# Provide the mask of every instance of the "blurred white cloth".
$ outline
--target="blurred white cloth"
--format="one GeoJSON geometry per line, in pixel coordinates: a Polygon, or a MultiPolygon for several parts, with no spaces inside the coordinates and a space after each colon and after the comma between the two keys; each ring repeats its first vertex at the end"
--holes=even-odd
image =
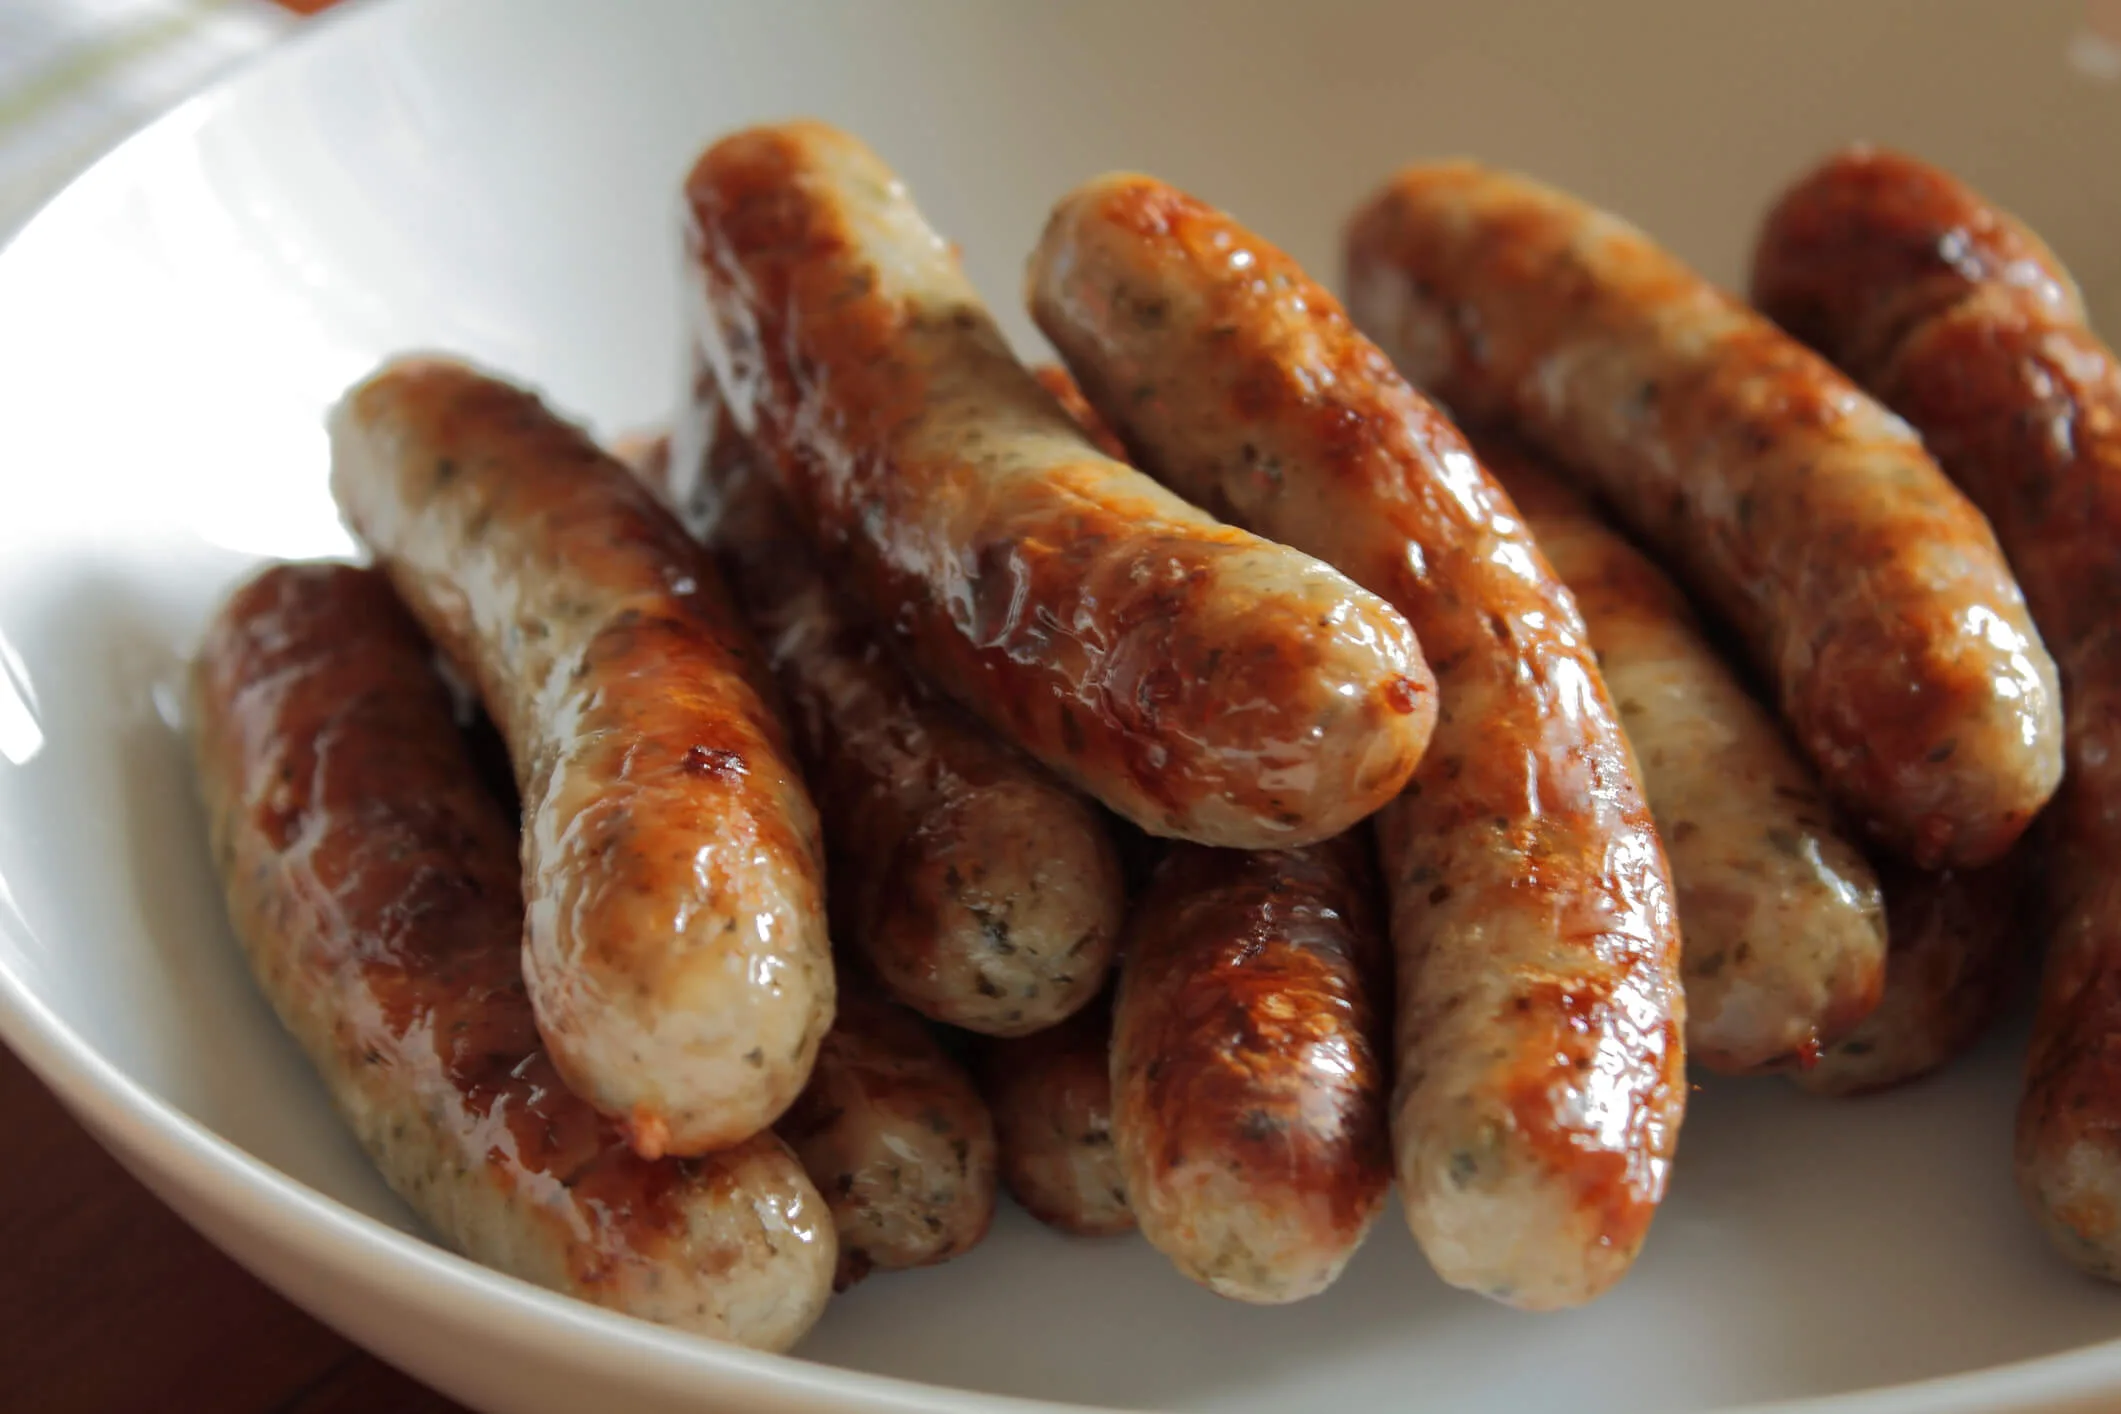
{"type": "Polygon", "coordinates": [[[0,239],[4,239],[45,200],[120,139],[198,89],[235,62],[273,43],[299,21],[263,0],[0,0],[0,239]]]}

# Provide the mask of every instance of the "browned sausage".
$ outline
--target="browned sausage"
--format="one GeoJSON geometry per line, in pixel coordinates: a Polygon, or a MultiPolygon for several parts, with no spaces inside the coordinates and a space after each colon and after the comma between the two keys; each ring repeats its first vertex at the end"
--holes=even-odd
{"type": "Polygon", "coordinates": [[[1432,652],[1443,703],[1433,747],[1406,793],[1379,817],[1400,983],[1393,1143],[1406,1216],[1444,1279],[1529,1309],[1587,1301],[1627,1270],[1663,1194],[1685,1096],[1678,937],[1663,853],[1577,610],[1511,505],[1452,426],[1350,325],[1337,302],[1281,253],[1213,210],[1147,177],[1100,178],[1062,200],[1031,262],[1032,313],[1146,470],[1217,512],[1326,558],[1406,612],[1432,652]]]}
{"type": "Polygon", "coordinates": [[[1152,832],[1236,847],[1296,846],[1339,833],[1395,795],[1420,757],[1434,720],[1434,686],[1411,630],[1392,609],[1309,557],[1214,520],[1098,450],[1013,355],[952,257],[881,160],[852,138],[816,123],[798,123],[739,132],[707,150],[689,178],[691,271],[701,293],[694,333],[743,432],[755,441],[832,572],[891,628],[926,678],[1062,777],[1152,832]]]}
{"type": "Polygon", "coordinates": [[[768,678],[707,557],[629,472],[528,393],[447,360],[407,359],[390,364],[348,393],[332,416],[333,492],[356,533],[369,545],[424,629],[470,679],[508,743],[525,808],[525,977],[551,1057],[571,1087],[623,1123],[642,1154],[707,1152],[767,1127],[801,1089],[832,1013],[834,983],[825,928],[817,820],[770,704],[768,678]]]}
{"type": "Polygon", "coordinates": [[[1475,438],[1477,452],[1523,513],[1542,550],[1573,594],[1638,761],[1649,803],[1669,857],[1681,926],[1689,1059],[1708,1070],[1737,1074],[1780,1068],[1842,1037],[1877,1005],[1885,982],[1886,928],[1878,881],[1869,862],[1843,835],[1811,769],[1792,750],[1777,719],[1758,703],[1708,639],[1677,587],[1571,489],[1553,477],[1514,441],[1489,434],[1475,438]]]}
{"type": "MultiPolygon", "coordinates": [[[[843,977],[834,1024],[822,1043],[808,1084],[776,1126],[823,1194],[839,1234],[839,1260],[834,1289],[844,1290],[875,1270],[898,1270],[943,1262],[978,1245],[991,1223],[996,1196],[996,1148],[991,1120],[969,1077],[909,1012],[846,986],[843,977]]],[[[612,451],[687,517],[704,497],[705,479],[688,488],[673,482],[667,436],[647,434],[616,440],[612,451]]],[[[894,693],[911,720],[902,727],[915,742],[924,738],[917,716],[927,705],[893,669],[876,673],[883,694],[894,693]]],[[[777,537],[761,543],[807,570],[807,550],[777,537]]],[[[840,637],[836,608],[826,607],[835,625],[812,624],[808,639],[830,642],[840,637]]],[[[1015,887],[994,888],[1004,910],[1020,900],[1015,887]]],[[[841,666],[858,676],[873,656],[864,652],[841,666]]],[[[767,656],[779,667],[780,638],[766,634],[767,656]]],[[[797,701],[802,684],[783,668],[780,678],[797,701]]],[[[838,851],[836,816],[826,816],[826,833],[838,851]]],[[[1049,832],[1067,824],[1030,810],[1049,832]]],[[[1065,860],[1068,841],[1064,836],[1046,843],[1065,860]]],[[[1097,877],[1095,848],[1083,883],[1092,886],[1097,877]]],[[[959,863],[980,878],[985,865],[977,858],[959,863]]],[[[1036,880],[1009,880],[1035,898],[1036,880]]],[[[916,857],[907,867],[916,876],[929,861],[916,857]]],[[[858,724],[841,724],[843,735],[860,736],[858,724]]],[[[735,584],[740,601],[748,586],[739,572],[735,584]]],[[[842,850],[832,863],[836,871],[847,857],[842,850]]],[[[812,725],[798,709],[797,726],[812,725]]]]}
{"type": "Polygon", "coordinates": [[[996,1202],[996,1144],[990,1116],[971,1080],[914,1015],[848,986],[842,989],[836,1021],[822,1044],[809,1084],[775,1128],[795,1151],[834,1216],[839,1239],[838,1289],[845,1289],[874,1269],[895,1270],[936,1264],[967,1252],[986,1235],[996,1202]]]}
{"type": "Polygon", "coordinates": [[[422,638],[378,573],[312,563],[271,568],[244,585],[212,621],[192,675],[192,731],[199,785],[235,931],[269,1000],[316,1066],[339,1109],[389,1183],[444,1239],[478,1262],[617,1310],[745,1344],[784,1349],[812,1324],[828,1298],[836,1243],[824,1203],[786,1147],[769,1134],[690,1161],[646,1161],[629,1150],[619,1129],[563,1087],[540,1046],[518,959],[523,917],[515,822],[480,782],[422,638]]]}
{"type": "Polygon", "coordinates": [[[1622,222],[1540,184],[1465,162],[1406,169],[1355,217],[1347,238],[1351,312],[1415,380],[1473,419],[1508,423],[1596,488],[1751,648],[1800,744],[1854,817],[1920,866],[1975,866],[2001,857],[2057,786],[2062,763],[2055,673],[1987,523],[1932,462],[1913,433],[1823,361],[1622,222]]]}
{"type": "Polygon", "coordinates": [[[1890,940],[1882,997],[1876,1008],[1854,1028],[1820,1052],[1815,1063],[1792,1070],[1798,1084],[1821,1095],[1859,1095],[1889,1088],[1928,1074],[1965,1052],[1983,1035],[2007,999],[2024,948],[2024,929],[2016,916],[2021,873],[2016,853],[1980,870],[1925,872],[1891,859],[1880,866],[1890,940]]]}
{"type": "Polygon", "coordinates": [[[1135,1228],[1112,1131],[1112,1091],[1110,1074],[1111,1010],[1102,999],[1055,1027],[1023,1038],[984,1041],[978,1053],[977,1073],[995,1123],[1002,1181],[1019,1205],[1044,1224],[1078,1236],[1109,1236],[1135,1228]]]}
{"type": "Polygon", "coordinates": [[[788,522],[779,497],[726,417],[714,415],[709,388],[708,429],[691,433],[684,465],[647,470],[687,524],[711,544],[780,684],[811,786],[822,801],[835,918],[841,944],[864,958],[893,997],[936,1020],[988,1034],[1017,1035],[1052,1025],[1097,995],[1108,972],[1125,902],[1119,861],[1098,811],[960,712],[922,689],[864,621],[851,612],[788,522]]]}
{"type": "MultiPolygon", "coordinates": [[[[1991,287],[2001,288],[2029,319],[2080,332],[2087,322],[2080,292],[2061,262],[2035,233],[1947,173],[1910,156],[1859,144],[1831,157],[1790,186],[1767,216],[1755,252],[1750,291],[1764,314],[1867,384],[1875,384],[1918,328],[1991,287]]],[[[1962,486],[1979,504],[2004,473],[1999,467],[1962,486]]],[[[1948,475],[1959,475],[1949,460],[1938,457],[1948,475]]]]}
{"type": "Polygon", "coordinates": [[[1084,431],[1099,451],[1115,461],[1126,461],[1129,455],[1118,436],[1090,404],[1073,378],[1064,368],[1053,364],[1040,364],[1031,369],[1037,380],[1084,431]]]}
{"type": "Polygon", "coordinates": [[[1181,844],[1165,858],[1130,918],[1112,1029],[1112,1130],[1131,1207],[1144,1235],[1187,1276],[1223,1296],[1266,1305],[1315,1295],[1336,1280],[1382,1206],[1391,1174],[1386,1132],[1387,1073],[1380,1054],[1385,957],[1374,904],[1368,838],[1357,833],[1299,851],[1234,852],[1181,844]]]}
{"type": "Polygon", "coordinates": [[[2046,884],[2052,933],[2017,1130],[2019,1182],[2048,1233],[2071,1259],[2102,1275],[2121,1278],[2121,1055],[2110,1039],[2121,1032],[2121,634],[2121,363],[2087,327],[2073,282],[2036,236],[1955,179],[1911,158],[1859,148],[1832,159],[1785,194],[1769,217],[1755,258],[1754,291],[1766,311],[1840,361],[1918,428],[1942,465],[1989,517],[2020,576],[2031,608],[2062,669],[2068,727],[2066,784],[2049,818],[2053,848],[2046,884]]]}

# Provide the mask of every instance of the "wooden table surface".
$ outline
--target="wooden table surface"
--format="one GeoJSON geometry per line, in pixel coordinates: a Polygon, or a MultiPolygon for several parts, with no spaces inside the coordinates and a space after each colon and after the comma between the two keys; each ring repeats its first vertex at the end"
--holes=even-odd
{"type": "Polygon", "coordinates": [[[461,1409],[357,1348],[284,1301],[210,1246],[110,1159],[12,1055],[0,1047],[0,1123],[18,1146],[0,1172],[0,1387],[0,1409],[52,1414],[445,1414],[461,1409]]]}

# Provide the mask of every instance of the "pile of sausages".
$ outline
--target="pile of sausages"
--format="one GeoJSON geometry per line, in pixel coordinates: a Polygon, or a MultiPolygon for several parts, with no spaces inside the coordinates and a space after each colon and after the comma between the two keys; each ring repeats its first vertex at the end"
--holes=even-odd
{"type": "Polygon", "coordinates": [[[1147,176],[1100,177],[1060,201],[1029,263],[1028,303],[1068,370],[1023,366],[899,180],[854,137],[806,122],[741,131],[706,150],[685,182],[692,390],[669,432],[605,450],[523,388],[441,357],[396,359],[346,394],[331,418],[332,492],[375,566],[276,565],[241,587],[212,623],[194,671],[192,739],[232,919],[261,983],[387,1178],[445,1238],[477,1260],[630,1313],[770,1349],[799,1339],[837,1286],[964,1253],[985,1235],[1001,1184],[1040,1220],[1086,1235],[1138,1228],[1189,1277],[1235,1300],[1284,1303],[1334,1282],[1397,1183],[1407,1222],[1444,1280],[1528,1310],[1587,1302],[1626,1273],[1665,1191],[1694,1062],[1845,1094],[1904,1082],[1966,1049],[2045,934],[2053,935],[2019,1134],[2019,1170],[2036,1214],[2080,1265],[2121,1273],[2121,810],[2114,606],[2121,603],[2121,375],[2051,253],[1961,184],[1907,158],[1855,148],[1797,184],[1769,217],[1748,308],[1615,219],[1525,179],[1464,163],[1406,169],[1352,219],[1342,302],[1233,219],[1147,176]],[[489,729],[508,769],[481,769],[489,729]]]}

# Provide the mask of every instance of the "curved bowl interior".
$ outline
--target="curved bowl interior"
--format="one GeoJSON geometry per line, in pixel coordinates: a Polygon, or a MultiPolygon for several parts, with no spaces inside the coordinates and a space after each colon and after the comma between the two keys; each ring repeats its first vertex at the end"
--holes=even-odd
{"type": "Polygon", "coordinates": [[[365,1163],[249,982],[225,928],[176,731],[178,668],[213,601],[254,557],[348,552],[324,486],[323,407],[380,355],[409,346],[446,346],[523,375],[607,432],[658,419],[678,388],[675,184],[703,142],[743,121],[810,112],[864,133],[901,170],[1027,349],[1018,275],[1048,202],[1078,179],[1115,165],[1155,171],[1233,210],[1330,277],[1341,216],[1399,162],[1465,152],[1544,175],[1625,213],[1719,277],[1736,279],[1752,224],[1777,186],[1831,143],[1867,135],[1942,159],[2031,219],[2073,265],[2109,328],[2121,313],[2121,113],[2121,49],[2099,47],[2073,3],[1709,6],[1654,0],[1595,6],[1101,1],[1060,6],[643,0],[591,10],[559,0],[450,0],[359,8],[128,144],[56,202],[0,260],[0,1030],[137,1173],[241,1260],[390,1358],[482,1407],[939,1409],[955,1398],[878,1377],[1070,1402],[1240,1410],[1306,1408],[1673,1410],[1814,1397],[1950,1376],[1946,1384],[1832,1403],[1845,1411],[2084,1407],[2120,1392],[2121,1294],[2078,1278],[2047,1253],[2011,1191],[2007,1140],[2022,1026],[1931,1083],[1867,1103],[1811,1102],[1772,1082],[1707,1085],[1694,1099],[1671,1198],[1631,1279],[1589,1310],[1528,1318],[1442,1288],[1389,1216],[1338,1288],[1294,1309],[1248,1310],[1193,1289],[1139,1241],[1066,1242],[1009,1210],[984,1248],[940,1270],[874,1279],[837,1303],[796,1360],[729,1351],[601,1314],[478,1270],[430,1246],[365,1163]]]}

